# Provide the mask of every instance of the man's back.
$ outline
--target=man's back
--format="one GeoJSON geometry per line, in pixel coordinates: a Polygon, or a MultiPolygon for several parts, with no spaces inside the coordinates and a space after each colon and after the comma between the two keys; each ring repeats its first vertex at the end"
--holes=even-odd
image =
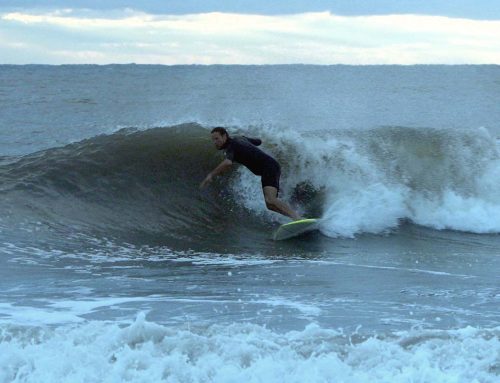
{"type": "Polygon", "coordinates": [[[228,139],[228,141],[224,149],[225,151],[225,157],[230,160],[243,164],[245,166],[256,175],[262,175],[264,167],[269,164],[278,165],[275,159],[261,150],[257,146],[263,142],[259,139],[249,138],[242,136],[236,136],[228,139]]]}

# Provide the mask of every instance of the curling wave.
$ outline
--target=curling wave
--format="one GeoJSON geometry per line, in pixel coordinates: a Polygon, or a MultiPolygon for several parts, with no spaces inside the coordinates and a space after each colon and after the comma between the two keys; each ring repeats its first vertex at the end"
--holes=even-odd
{"type": "MultiPolygon", "coordinates": [[[[201,192],[198,187],[201,180],[222,159],[210,142],[207,128],[197,124],[184,124],[175,126],[142,130],[128,129],[14,159],[2,159],[0,174],[4,221],[42,222],[53,229],[110,234],[119,232],[129,237],[155,235],[186,246],[206,240],[215,235],[250,241],[267,237],[273,221],[283,219],[265,209],[259,183],[251,172],[241,168],[217,180],[213,187],[201,192]]],[[[269,127],[233,128],[238,133],[257,135],[264,140],[264,148],[279,160],[283,167],[282,197],[290,201],[304,216],[323,216],[322,232],[327,235],[349,237],[361,233],[383,233],[396,228],[404,221],[439,229],[449,229],[480,233],[500,233],[500,157],[497,143],[484,128],[474,132],[400,127],[385,127],[364,131],[337,131],[301,133],[269,127]]]]}

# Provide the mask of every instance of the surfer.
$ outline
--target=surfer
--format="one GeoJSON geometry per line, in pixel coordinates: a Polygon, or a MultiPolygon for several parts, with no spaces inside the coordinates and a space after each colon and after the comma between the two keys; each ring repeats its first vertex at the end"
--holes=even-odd
{"type": "Polygon", "coordinates": [[[279,163],[272,157],[261,150],[257,146],[261,145],[262,141],[260,139],[241,136],[230,137],[225,128],[221,127],[217,127],[211,130],[211,138],[217,150],[224,150],[225,158],[216,168],[207,175],[200,185],[200,189],[211,183],[214,177],[230,169],[234,161],[242,164],[255,174],[261,176],[262,189],[266,205],[268,209],[289,217],[294,220],[298,220],[302,218],[284,202],[278,199],[280,172],[281,172],[279,163]]]}

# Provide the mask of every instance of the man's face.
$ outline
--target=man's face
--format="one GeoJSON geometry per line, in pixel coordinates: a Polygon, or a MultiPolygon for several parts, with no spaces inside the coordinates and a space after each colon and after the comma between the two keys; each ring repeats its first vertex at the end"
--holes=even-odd
{"type": "Polygon", "coordinates": [[[211,135],[212,140],[216,148],[219,150],[223,147],[227,140],[227,135],[222,135],[218,132],[212,132],[211,135]]]}

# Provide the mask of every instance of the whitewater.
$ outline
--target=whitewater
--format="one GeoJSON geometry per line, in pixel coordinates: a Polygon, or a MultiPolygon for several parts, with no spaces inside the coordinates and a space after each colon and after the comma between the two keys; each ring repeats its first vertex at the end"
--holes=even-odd
{"type": "Polygon", "coordinates": [[[314,382],[497,382],[500,374],[500,286],[498,278],[500,236],[500,68],[496,66],[145,66],[141,65],[1,66],[0,80],[0,382],[164,381],[169,382],[303,381],[314,382]],[[306,217],[322,217],[319,231],[291,241],[272,242],[271,233],[287,219],[265,209],[259,179],[243,167],[236,167],[205,190],[198,189],[201,181],[223,158],[210,141],[210,128],[223,125],[232,133],[262,138],[262,148],[280,162],[282,169],[280,196],[306,217]]]}

